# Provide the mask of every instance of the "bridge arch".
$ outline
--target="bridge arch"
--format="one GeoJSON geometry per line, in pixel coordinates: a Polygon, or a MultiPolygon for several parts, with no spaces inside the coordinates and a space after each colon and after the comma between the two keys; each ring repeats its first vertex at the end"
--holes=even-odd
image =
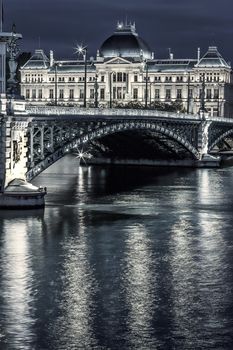
{"type": "Polygon", "coordinates": [[[216,140],[212,142],[212,143],[209,147],[209,151],[211,151],[218,143],[222,141],[227,137],[231,135],[233,135],[233,128],[231,128],[231,129],[223,133],[223,134],[216,138],[216,140]]]}
{"type": "Polygon", "coordinates": [[[198,160],[200,156],[198,151],[188,140],[177,133],[177,132],[155,122],[137,121],[123,121],[105,125],[101,124],[100,126],[77,137],[61,145],[62,146],[53,153],[49,155],[43,160],[37,164],[31,169],[27,172],[27,179],[30,180],[46,169],[54,163],[72,150],[81,147],[89,142],[99,139],[105,136],[113,134],[124,131],[137,130],[147,130],[156,132],[167,136],[178,143],[192,155],[194,159],[198,160]]]}

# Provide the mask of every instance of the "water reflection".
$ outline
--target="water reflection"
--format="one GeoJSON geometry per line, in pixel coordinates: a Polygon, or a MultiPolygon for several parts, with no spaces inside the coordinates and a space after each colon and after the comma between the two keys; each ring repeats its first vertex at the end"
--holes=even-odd
{"type": "Polygon", "coordinates": [[[6,350],[25,349],[48,350],[97,349],[169,349],[190,350],[233,349],[233,286],[232,281],[233,271],[232,214],[233,208],[232,169],[212,170],[183,170],[177,171],[142,168],[99,168],[86,167],[80,168],[68,157],[36,179],[38,185],[48,186],[47,204],[43,215],[24,215],[16,217],[0,212],[0,349],[6,350]]]}
{"type": "Polygon", "coordinates": [[[94,275],[93,268],[89,262],[90,254],[88,242],[88,238],[85,227],[82,208],[75,213],[78,218],[78,224],[73,229],[67,226],[69,236],[62,246],[62,254],[64,261],[62,268],[60,272],[62,277],[61,284],[61,290],[59,306],[59,316],[53,331],[55,335],[55,348],[66,349],[69,342],[69,349],[89,349],[95,347],[97,343],[93,330],[93,326],[94,308],[93,301],[97,288],[97,284],[94,275]]]}
{"type": "Polygon", "coordinates": [[[153,318],[155,306],[153,298],[156,288],[156,279],[154,273],[156,262],[156,260],[153,261],[153,255],[151,249],[151,243],[144,225],[135,225],[127,228],[128,237],[126,241],[126,264],[123,282],[126,295],[126,302],[129,310],[127,326],[129,331],[127,337],[130,348],[143,349],[151,348],[156,345],[156,342],[152,335],[153,333],[153,318]]]}
{"type": "Polygon", "coordinates": [[[2,243],[1,246],[1,265],[0,269],[1,281],[1,311],[4,318],[0,320],[2,337],[1,341],[5,343],[5,347],[9,343],[11,349],[15,349],[32,350],[31,346],[35,339],[35,334],[33,328],[35,322],[34,305],[34,300],[35,292],[33,288],[34,273],[31,264],[31,255],[29,243],[28,228],[28,221],[20,220],[13,222],[6,220],[2,228],[3,230],[1,238],[2,243]]]}

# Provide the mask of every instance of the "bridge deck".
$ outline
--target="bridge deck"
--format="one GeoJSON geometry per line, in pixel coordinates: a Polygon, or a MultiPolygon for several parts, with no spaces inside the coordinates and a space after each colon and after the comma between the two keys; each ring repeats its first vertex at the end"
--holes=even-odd
{"type": "MultiPolygon", "coordinates": [[[[68,119],[66,120],[75,119],[81,119],[85,117],[85,119],[99,118],[108,120],[117,119],[122,119],[122,118],[131,120],[134,119],[140,119],[144,118],[148,120],[155,119],[165,119],[170,120],[172,119],[185,121],[186,120],[199,122],[203,120],[203,116],[196,114],[197,115],[181,113],[169,112],[154,110],[128,109],[119,109],[85,108],[71,107],[49,106],[27,106],[28,117],[43,119],[47,120],[52,118],[55,119],[68,119]]],[[[205,114],[204,118],[210,121],[231,124],[233,124],[233,118],[211,117],[205,114]]]]}

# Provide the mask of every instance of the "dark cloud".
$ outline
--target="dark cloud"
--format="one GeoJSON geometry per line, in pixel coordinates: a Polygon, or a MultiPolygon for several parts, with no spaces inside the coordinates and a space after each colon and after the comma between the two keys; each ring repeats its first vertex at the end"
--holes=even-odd
{"type": "Polygon", "coordinates": [[[22,50],[31,51],[38,47],[40,38],[41,46],[47,51],[53,49],[58,57],[73,57],[73,48],[77,42],[85,42],[89,47],[90,52],[94,54],[105,38],[113,33],[117,20],[127,18],[136,22],[138,32],[144,38],[159,57],[167,55],[167,48],[172,47],[176,57],[195,57],[196,49],[199,45],[204,53],[209,45],[217,45],[227,60],[233,60],[233,51],[232,47],[233,37],[233,24],[231,16],[233,9],[233,0],[125,0],[19,0],[5,0],[5,29],[10,29],[12,22],[16,23],[18,29],[23,35],[22,50]]]}

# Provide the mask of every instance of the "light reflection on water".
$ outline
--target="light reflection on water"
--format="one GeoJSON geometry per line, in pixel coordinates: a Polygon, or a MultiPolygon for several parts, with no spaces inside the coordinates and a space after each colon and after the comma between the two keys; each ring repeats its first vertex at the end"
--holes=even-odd
{"type": "Polygon", "coordinates": [[[231,168],[216,170],[185,170],[142,168],[84,168],[79,168],[73,157],[66,157],[35,180],[36,184],[48,187],[47,205],[44,211],[33,211],[21,213],[0,212],[0,349],[6,350],[23,349],[49,350],[98,349],[233,349],[233,215],[233,172],[231,168]]]}

